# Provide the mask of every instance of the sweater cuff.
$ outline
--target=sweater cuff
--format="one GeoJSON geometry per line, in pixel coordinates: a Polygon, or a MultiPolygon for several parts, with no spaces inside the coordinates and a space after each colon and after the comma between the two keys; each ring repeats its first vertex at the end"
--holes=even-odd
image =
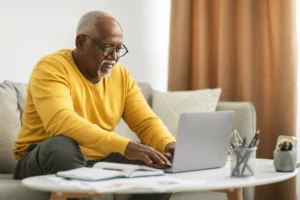
{"type": "Polygon", "coordinates": [[[176,142],[176,139],[172,136],[161,140],[160,144],[159,145],[157,150],[162,153],[164,153],[164,152],[166,145],[172,142],[176,142]]]}
{"type": "Polygon", "coordinates": [[[109,153],[115,152],[119,153],[124,156],[124,153],[128,144],[131,140],[127,138],[121,136],[116,133],[111,133],[114,134],[115,134],[113,138],[109,141],[107,147],[110,151],[109,153]]]}

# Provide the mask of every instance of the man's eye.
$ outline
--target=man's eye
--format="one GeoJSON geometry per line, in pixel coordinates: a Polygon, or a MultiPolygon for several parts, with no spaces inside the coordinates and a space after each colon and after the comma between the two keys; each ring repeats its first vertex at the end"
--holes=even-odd
{"type": "Polygon", "coordinates": [[[105,50],[109,50],[114,49],[114,47],[104,47],[105,50]]]}
{"type": "Polygon", "coordinates": [[[112,47],[106,47],[104,51],[105,51],[109,52],[114,50],[114,48],[112,47]]]}

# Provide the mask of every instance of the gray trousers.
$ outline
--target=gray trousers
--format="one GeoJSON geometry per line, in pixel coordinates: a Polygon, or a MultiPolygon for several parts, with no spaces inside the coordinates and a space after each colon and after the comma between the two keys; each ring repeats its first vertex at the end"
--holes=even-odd
{"type": "MultiPolygon", "coordinates": [[[[21,179],[34,176],[50,174],[55,174],[59,171],[64,171],[87,166],[88,167],[92,167],[96,162],[100,162],[102,161],[119,163],[136,164],[145,164],[141,161],[134,161],[126,159],[125,157],[118,153],[114,153],[110,154],[107,158],[100,160],[95,160],[87,161],[85,157],[81,151],[78,145],[73,139],[63,136],[56,136],[48,139],[44,141],[38,145],[31,144],[24,154],[22,159],[17,162],[14,172],[14,179],[21,179]]],[[[171,198],[171,194],[167,193],[160,193],[158,194],[140,194],[132,195],[131,199],[138,200],[138,199],[149,200],[167,200],[171,198]]]]}

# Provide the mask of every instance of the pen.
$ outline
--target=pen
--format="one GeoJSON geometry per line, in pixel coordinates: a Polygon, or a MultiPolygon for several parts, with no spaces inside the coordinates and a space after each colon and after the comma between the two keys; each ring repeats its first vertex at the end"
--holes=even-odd
{"type": "Polygon", "coordinates": [[[230,143],[232,148],[235,148],[235,146],[231,141],[230,143]]]}
{"type": "Polygon", "coordinates": [[[120,171],[125,171],[121,169],[112,168],[108,168],[106,167],[101,169],[107,170],[120,171]]]}
{"type": "Polygon", "coordinates": [[[107,168],[103,168],[101,169],[107,170],[120,171],[121,172],[128,173],[128,171],[124,169],[108,168],[106,167],[107,168]]]}
{"type": "Polygon", "coordinates": [[[242,145],[242,147],[246,147],[246,137],[244,137],[242,145]]]}
{"type": "Polygon", "coordinates": [[[255,145],[255,147],[257,147],[260,141],[260,139],[257,139],[255,145]]]}
{"type": "Polygon", "coordinates": [[[257,130],[257,131],[249,145],[248,148],[252,148],[255,147],[256,143],[257,140],[259,136],[260,130],[257,130]]]}

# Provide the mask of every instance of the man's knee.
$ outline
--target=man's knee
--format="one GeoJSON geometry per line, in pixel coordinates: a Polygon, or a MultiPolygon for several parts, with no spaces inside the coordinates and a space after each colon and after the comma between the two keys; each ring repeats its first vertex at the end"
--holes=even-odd
{"type": "Polygon", "coordinates": [[[77,143],[72,139],[68,137],[64,136],[57,136],[49,138],[42,143],[43,148],[46,148],[47,150],[54,151],[59,150],[57,151],[63,150],[70,149],[70,152],[77,151],[79,148],[77,143]]]}
{"type": "Polygon", "coordinates": [[[40,149],[38,155],[39,160],[41,164],[44,168],[43,170],[47,173],[56,173],[56,171],[60,171],[72,169],[85,166],[86,164],[86,160],[77,143],[73,139],[63,136],[56,136],[51,138],[50,138],[45,141],[41,144],[40,149]]]}

